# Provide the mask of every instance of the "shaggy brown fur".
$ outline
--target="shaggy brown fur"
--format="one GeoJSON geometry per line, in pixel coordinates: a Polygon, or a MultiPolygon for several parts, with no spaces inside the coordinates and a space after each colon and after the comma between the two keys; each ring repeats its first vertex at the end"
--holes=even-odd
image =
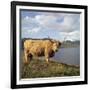
{"type": "Polygon", "coordinates": [[[49,57],[55,56],[54,55],[55,53],[59,48],[61,44],[59,41],[53,40],[49,39],[51,40],[26,40],[24,43],[24,51],[25,59],[25,63],[29,62],[28,61],[28,57],[30,57],[31,60],[33,56],[45,56],[45,59],[48,63],[49,57]]]}

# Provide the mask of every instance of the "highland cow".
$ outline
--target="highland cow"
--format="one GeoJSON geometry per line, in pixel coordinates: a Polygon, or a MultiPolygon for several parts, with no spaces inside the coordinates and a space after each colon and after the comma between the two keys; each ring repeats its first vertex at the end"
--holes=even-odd
{"type": "Polygon", "coordinates": [[[41,56],[45,56],[45,59],[48,64],[48,62],[50,57],[52,57],[56,54],[54,53],[57,52],[61,45],[61,42],[56,40],[50,39],[43,40],[42,38],[42,40],[40,39],[41,40],[37,39],[38,40],[32,39],[28,39],[30,40],[25,40],[24,43],[24,49],[25,63],[28,63],[28,58],[32,59],[32,57],[36,56],[40,57],[41,56]]]}

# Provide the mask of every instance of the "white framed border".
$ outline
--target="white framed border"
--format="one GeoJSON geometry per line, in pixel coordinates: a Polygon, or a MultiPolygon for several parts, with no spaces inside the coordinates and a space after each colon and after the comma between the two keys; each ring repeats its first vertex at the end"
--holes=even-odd
{"type": "Polygon", "coordinates": [[[84,26],[85,28],[84,23],[84,9],[78,9],[64,8],[57,8],[45,7],[41,7],[37,6],[39,7],[34,6],[36,7],[32,6],[16,6],[16,46],[17,44],[16,52],[17,50],[16,55],[17,53],[16,57],[17,55],[16,59],[16,63],[17,61],[16,66],[16,72],[17,70],[16,75],[17,79],[16,77],[16,83],[17,85],[28,84],[35,84],[46,83],[65,82],[81,81],[84,81],[84,71],[85,73],[84,69],[85,65],[84,67],[84,36],[85,38],[84,33],[84,26]],[[28,79],[21,79],[20,81],[20,74],[19,76],[20,72],[19,67],[20,64],[19,59],[20,61],[19,49],[20,51],[19,47],[20,48],[19,42],[20,36],[19,37],[20,33],[20,27],[19,29],[20,25],[19,22],[20,18],[19,20],[20,16],[19,18],[20,14],[19,16],[20,9],[27,9],[31,10],[29,9],[34,10],[34,9],[37,10],[41,10],[45,11],[43,10],[57,11],[61,11],[76,12],[81,12],[80,15],[80,76],[76,76],[64,77],[57,77],[43,78],[28,79]]]}

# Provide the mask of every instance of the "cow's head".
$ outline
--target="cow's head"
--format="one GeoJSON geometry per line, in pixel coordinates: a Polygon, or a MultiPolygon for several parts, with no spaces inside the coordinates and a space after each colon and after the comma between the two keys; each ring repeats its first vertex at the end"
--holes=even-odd
{"type": "Polygon", "coordinates": [[[52,49],[55,51],[53,52],[57,52],[59,49],[61,45],[61,42],[59,41],[53,40],[53,44],[52,49]]]}

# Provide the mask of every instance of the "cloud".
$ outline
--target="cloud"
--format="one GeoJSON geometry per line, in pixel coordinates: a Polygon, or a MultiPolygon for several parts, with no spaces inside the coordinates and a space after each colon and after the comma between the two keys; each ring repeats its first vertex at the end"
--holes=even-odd
{"type": "Polygon", "coordinates": [[[61,37],[62,41],[65,40],[69,40],[73,41],[76,40],[80,40],[80,31],[75,31],[71,32],[68,32],[70,33],[64,32],[60,32],[59,34],[62,38],[61,37]]]}
{"type": "Polygon", "coordinates": [[[46,29],[57,30],[59,30],[61,32],[71,32],[77,29],[77,30],[81,28],[79,27],[80,25],[79,15],[78,14],[74,15],[76,14],[66,14],[68,15],[62,14],[60,15],[56,14],[56,16],[52,14],[53,15],[49,14],[46,14],[48,15],[36,15],[35,17],[31,17],[27,16],[23,19],[22,24],[22,26],[31,27],[29,28],[33,27],[31,28],[38,27],[42,27],[46,29]]]}
{"type": "Polygon", "coordinates": [[[37,20],[36,21],[34,17],[26,16],[23,18],[22,19],[21,23],[22,29],[26,29],[24,30],[29,29],[30,29],[30,30],[39,26],[37,20]]]}
{"type": "MultiPolygon", "coordinates": [[[[23,35],[21,36],[23,37],[27,36],[25,35],[29,36],[28,32],[29,33],[33,35],[35,34],[33,33],[41,33],[37,35],[39,35],[43,33],[47,33],[46,32],[50,34],[51,35],[50,33],[51,31],[54,32],[56,31],[60,36],[56,35],[58,39],[59,36],[62,40],[66,35],[70,35],[66,38],[69,39],[76,40],[80,39],[80,31],[79,33],[80,29],[80,15],[78,14],[60,13],[51,13],[41,12],[37,14],[35,13],[34,17],[33,15],[32,17],[30,13],[30,15],[26,15],[26,16],[22,18],[21,23],[23,35]]],[[[52,35],[53,37],[53,32],[52,35]]],[[[42,34],[41,36],[43,36],[42,34]]]]}
{"type": "Polygon", "coordinates": [[[73,31],[75,32],[71,32],[69,35],[67,39],[76,40],[80,40],[80,32],[78,31],[73,31]]]}
{"type": "Polygon", "coordinates": [[[36,14],[35,19],[39,24],[39,26],[40,24],[42,28],[43,27],[47,29],[58,30],[61,32],[71,32],[77,29],[78,30],[80,25],[79,16],[78,14],[74,15],[76,14],[66,14],[68,15],[62,14],[60,15],[56,14],[56,16],[52,14],[53,15],[49,14],[50,15],[46,14],[48,15],[37,15],[36,14]]]}
{"type": "Polygon", "coordinates": [[[28,20],[29,18],[29,16],[26,16],[24,19],[28,20]]]}
{"type": "Polygon", "coordinates": [[[38,33],[40,31],[40,27],[38,28],[34,28],[30,30],[28,30],[28,33],[38,33]]]}

